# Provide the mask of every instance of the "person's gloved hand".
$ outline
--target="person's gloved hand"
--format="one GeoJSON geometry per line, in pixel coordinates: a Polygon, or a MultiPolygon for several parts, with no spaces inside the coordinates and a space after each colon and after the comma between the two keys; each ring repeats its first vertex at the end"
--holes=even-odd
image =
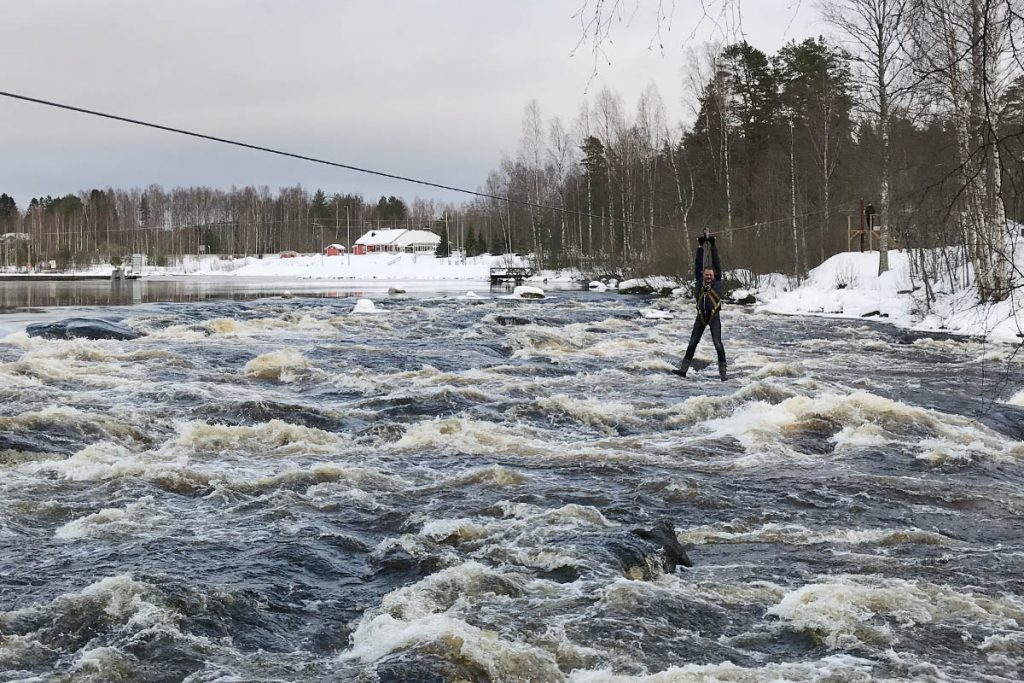
{"type": "Polygon", "coordinates": [[[709,237],[708,238],[708,242],[709,241],[711,245],[715,245],[715,236],[711,236],[709,237]]]}
{"type": "Polygon", "coordinates": [[[698,244],[702,246],[704,245],[706,239],[703,235],[698,238],[698,244]]]}

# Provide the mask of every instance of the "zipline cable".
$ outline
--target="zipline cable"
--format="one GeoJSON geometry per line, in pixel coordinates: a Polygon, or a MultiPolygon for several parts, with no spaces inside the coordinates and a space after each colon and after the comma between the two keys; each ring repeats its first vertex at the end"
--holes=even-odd
{"type": "MultiPolygon", "coordinates": [[[[537,203],[458,187],[323,159],[193,131],[94,110],[57,102],[4,91],[0,91],[0,96],[55,108],[164,131],[281,156],[405,182],[431,187],[538,209],[557,211],[562,213],[592,218],[607,219],[607,216],[600,216],[537,203]]],[[[622,223],[661,229],[670,229],[664,226],[625,220],[621,220],[622,223]]]]}
{"type": "MultiPolygon", "coordinates": [[[[608,216],[592,214],[458,187],[323,159],[193,131],[127,117],[5,91],[0,91],[0,96],[36,104],[192,137],[309,162],[445,190],[537,209],[555,211],[563,214],[608,221],[608,216]]],[[[792,215],[774,220],[762,221],[719,231],[719,234],[729,234],[793,219],[792,215]]],[[[671,231],[678,234],[679,229],[652,223],[611,218],[625,225],[641,226],[648,229],[671,231]]],[[[823,209],[799,214],[797,218],[804,218],[825,212],[823,209]]]]}

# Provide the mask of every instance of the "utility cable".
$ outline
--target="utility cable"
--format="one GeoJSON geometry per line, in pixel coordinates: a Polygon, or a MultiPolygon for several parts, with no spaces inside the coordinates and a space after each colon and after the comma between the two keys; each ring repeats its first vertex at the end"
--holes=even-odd
{"type": "MultiPolygon", "coordinates": [[[[605,220],[608,216],[601,216],[478,191],[458,187],[323,159],[179,128],[84,108],[57,102],[4,91],[0,91],[0,96],[55,108],[150,128],[267,153],[377,176],[504,202],[537,209],[556,211],[561,213],[605,220]]],[[[621,223],[651,228],[670,229],[666,227],[634,221],[620,220],[621,223]]]]}
{"type": "MultiPolygon", "coordinates": [[[[240,141],[89,109],[67,104],[0,90],[0,96],[50,107],[178,134],[309,162],[420,185],[523,206],[587,218],[617,221],[621,224],[639,226],[649,229],[663,230],[679,233],[678,228],[587,213],[458,187],[318,158],[240,141]]],[[[792,215],[775,220],[755,222],[747,225],[719,230],[718,234],[729,234],[791,220],[792,215]]],[[[823,209],[796,215],[801,218],[824,213],[823,209]]]]}

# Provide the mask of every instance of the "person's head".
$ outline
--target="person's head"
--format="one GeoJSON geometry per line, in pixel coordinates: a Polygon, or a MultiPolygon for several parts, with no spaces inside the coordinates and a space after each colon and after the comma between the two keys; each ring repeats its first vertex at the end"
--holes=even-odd
{"type": "Polygon", "coordinates": [[[705,283],[709,283],[713,281],[715,273],[714,268],[705,268],[703,272],[703,280],[705,283]]]}

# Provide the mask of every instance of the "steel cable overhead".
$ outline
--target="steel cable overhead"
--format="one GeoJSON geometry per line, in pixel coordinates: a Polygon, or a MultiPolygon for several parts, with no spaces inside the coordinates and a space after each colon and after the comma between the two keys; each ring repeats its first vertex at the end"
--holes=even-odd
{"type": "MultiPolygon", "coordinates": [[[[531,208],[552,211],[568,215],[606,220],[610,217],[592,214],[458,187],[333,161],[250,143],[99,111],[39,98],[4,91],[0,91],[0,96],[31,103],[149,128],[252,150],[395,180],[436,188],[531,208]]],[[[757,222],[742,226],[721,230],[718,234],[728,234],[750,229],[764,227],[775,223],[792,220],[792,215],[774,220],[757,222]]],[[[624,224],[679,233],[678,229],[651,223],[612,218],[624,224]]],[[[824,209],[797,215],[801,218],[823,213],[824,209]]]]}

